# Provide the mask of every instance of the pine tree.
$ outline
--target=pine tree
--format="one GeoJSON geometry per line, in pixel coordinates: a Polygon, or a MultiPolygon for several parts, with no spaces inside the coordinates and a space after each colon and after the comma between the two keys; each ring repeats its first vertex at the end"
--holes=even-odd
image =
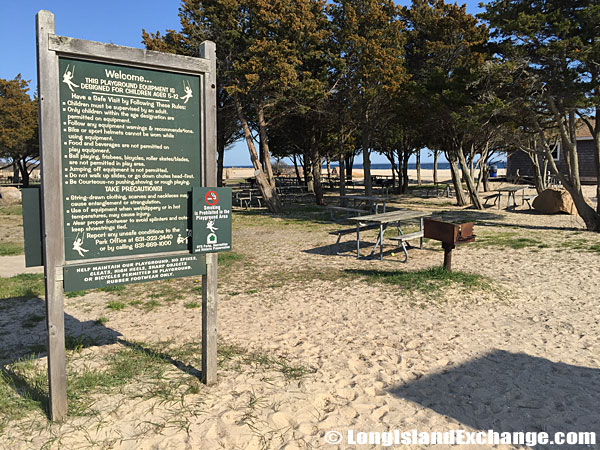
{"type": "Polygon", "coordinates": [[[20,73],[12,80],[0,79],[0,157],[10,164],[17,167],[21,176],[24,188],[29,185],[29,163],[39,157],[38,126],[38,114],[37,99],[30,99],[28,81],[22,79],[20,73]]]}

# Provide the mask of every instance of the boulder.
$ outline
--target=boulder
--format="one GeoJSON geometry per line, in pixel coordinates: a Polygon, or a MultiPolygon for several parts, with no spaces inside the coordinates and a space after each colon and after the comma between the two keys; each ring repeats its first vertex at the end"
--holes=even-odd
{"type": "Polygon", "coordinates": [[[532,205],[535,210],[545,214],[568,213],[566,214],[576,215],[577,211],[570,194],[566,190],[549,188],[545,190],[534,199],[532,205]]]}
{"type": "Polygon", "coordinates": [[[0,206],[18,205],[22,202],[20,190],[14,187],[0,187],[0,206]]]}

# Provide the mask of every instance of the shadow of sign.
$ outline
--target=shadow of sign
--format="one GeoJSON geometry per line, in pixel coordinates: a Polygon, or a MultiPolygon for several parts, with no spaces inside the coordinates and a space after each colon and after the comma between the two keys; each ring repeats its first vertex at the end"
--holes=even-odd
{"type": "MultiPolygon", "coordinates": [[[[453,368],[389,389],[392,395],[412,401],[478,430],[502,432],[548,432],[551,439],[554,432],[594,432],[600,436],[600,369],[583,367],[553,362],[549,360],[520,353],[513,353],[501,350],[496,350],[483,356],[453,368]]],[[[599,448],[595,446],[572,445],[556,446],[538,446],[534,448],[599,448]]]]}

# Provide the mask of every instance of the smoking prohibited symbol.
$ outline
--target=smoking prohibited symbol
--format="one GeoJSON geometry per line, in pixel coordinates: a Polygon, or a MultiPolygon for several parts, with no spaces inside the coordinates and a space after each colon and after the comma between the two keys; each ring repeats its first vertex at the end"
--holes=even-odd
{"type": "Polygon", "coordinates": [[[210,191],[206,194],[205,199],[207,204],[212,205],[216,205],[218,202],[218,194],[214,191],[210,191]]]}

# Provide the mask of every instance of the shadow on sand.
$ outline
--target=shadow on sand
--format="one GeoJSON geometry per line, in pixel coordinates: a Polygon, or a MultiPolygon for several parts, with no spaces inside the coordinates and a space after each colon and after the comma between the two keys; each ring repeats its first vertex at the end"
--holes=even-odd
{"type": "MultiPolygon", "coordinates": [[[[47,357],[45,309],[45,301],[37,296],[36,298],[0,299],[0,376],[18,395],[35,400],[46,414],[49,415],[49,395],[47,389],[42,386],[23,377],[18,371],[14,370],[11,364],[23,359],[47,357]]],[[[154,356],[176,367],[183,372],[201,379],[202,375],[200,370],[176,359],[166,353],[147,348],[143,344],[130,342],[123,339],[121,333],[104,325],[99,321],[81,321],[65,312],[64,318],[65,324],[65,346],[67,350],[77,350],[90,347],[109,345],[117,343],[141,353],[154,356]]]]}
{"type": "MultiPolygon", "coordinates": [[[[500,350],[496,350],[474,360],[429,376],[389,389],[391,394],[422,405],[442,415],[451,417],[464,424],[483,431],[509,432],[524,431],[553,433],[558,432],[595,432],[600,437],[600,369],[590,368],[558,363],[543,358],[500,350]]],[[[534,448],[599,448],[596,446],[544,446],[539,445],[534,448]]]]}

